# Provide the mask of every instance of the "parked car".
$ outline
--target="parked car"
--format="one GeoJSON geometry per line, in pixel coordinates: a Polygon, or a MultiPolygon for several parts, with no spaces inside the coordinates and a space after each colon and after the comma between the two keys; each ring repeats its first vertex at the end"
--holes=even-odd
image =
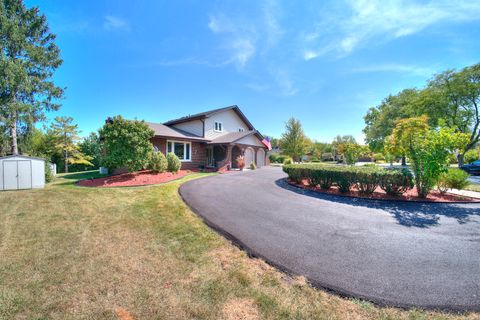
{"type": "Polygon", "coordinates": [[[477,160],[473,162],[472,163],[461,166],[461,169],[466,171],[468,173],[473,175],[480,174],[480,160],[477,160]]]}

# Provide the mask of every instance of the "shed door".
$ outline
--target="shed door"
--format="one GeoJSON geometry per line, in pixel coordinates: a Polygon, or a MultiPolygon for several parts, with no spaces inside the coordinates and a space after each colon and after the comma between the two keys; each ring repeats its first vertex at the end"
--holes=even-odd
{"type": "Polygon", "coordinates": [[[31,160],[3,160],[4,184],[4,190],[28,189],[32,188],[32,179],[31,160]]]}
{"type": "Polygon", "coordinates": [[[14,161],[4,160],[3,163],[3,169],[4,177],[3,175],[4,189],[7,190],[14,190],[18,189],[17,168],[17,161],[13,160],[14,161]]]}
{"type": "Polygon", "coordinates": [[[18,163],[18,189],[31,189],[32,187],[32,176],[31,161],[29,160],[19,160],[18,163]]]}

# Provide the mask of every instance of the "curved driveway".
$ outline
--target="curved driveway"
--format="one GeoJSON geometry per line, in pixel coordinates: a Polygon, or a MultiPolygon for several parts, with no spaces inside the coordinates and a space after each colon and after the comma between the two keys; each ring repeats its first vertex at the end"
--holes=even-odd
{"type": "Polygon", "coordinates": [[[314,285],[333,290],[340,294],[362,298],[378,303],[403,307],[415,307],[460,310],[480,310],[480,204],[442,204],[398,203],[354,199],[312,193],[289,186],[282,180],[285,176],[280,168],[266,167],[255,171],[230,173],[188,182],[180,188],[180,193],[189,206],[209,224],[255,256],[261,257],[280,268],[293,273],[305,275],[314,285]]]}

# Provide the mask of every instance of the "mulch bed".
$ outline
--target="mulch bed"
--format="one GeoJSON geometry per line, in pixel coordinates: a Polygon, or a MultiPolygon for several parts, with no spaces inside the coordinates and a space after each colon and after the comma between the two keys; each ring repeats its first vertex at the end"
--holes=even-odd
{"type": "Polygon", "coordinates": [[[365,195],[356,190],[352,190],[346,193],[341,193],[336,186],[332,186],[330,189],[326,190],[319,187],[310,187],[306,181],[300,184],[287,179],[287,182],[291,185],[304,189],[326,194],[349,197],[358,198],[377,200],[409,201],[414,202],[428,202],[451,203],[480,202],[480,199],[446,193],[442,195],[439,191],[435,190],[430,193],[427,198],[419,198],[415,187],[409,190],[403,194],[398,196],[392,196],[385,193],[379,186],[372,195],[365,195]]]}
{"type": "Polygon", "coordinates": [[[131,173],[125,173],[101,178],[91,179],[82,180],[77,183],[79,186],[90,187],[119,187],[138,186],[158,184],[167,182],[181,178],[189,174],[191,172],[187,170],[181,170],[176,174],[168,172],[160,173],[154,173],[145,169],[144,171],[140,171],[131,173]]]}

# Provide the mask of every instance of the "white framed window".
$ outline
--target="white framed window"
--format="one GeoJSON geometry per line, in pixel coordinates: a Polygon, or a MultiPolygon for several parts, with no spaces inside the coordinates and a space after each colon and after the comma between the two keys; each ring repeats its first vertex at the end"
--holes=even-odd
{"type": "Polygon", "coordinates": [[[167,147],[166,152],[167,154],[171,152],[172,152],[182,161],[191,161],[191,144],[190,142],[178,141],[169,141],[171,140],[167,141],[167,147]]]}
{"type": "Polygon", "coordinates": [[[214,131],[219,132],[223,132],[223,123],[221,122],[215,122],[214,129],[214,131]]]}
{"type": "Polygon", "coordinates": [[[238,132],[239,131],[240,132],[244,132],[244,128],[239,128],[238,132]]]}

